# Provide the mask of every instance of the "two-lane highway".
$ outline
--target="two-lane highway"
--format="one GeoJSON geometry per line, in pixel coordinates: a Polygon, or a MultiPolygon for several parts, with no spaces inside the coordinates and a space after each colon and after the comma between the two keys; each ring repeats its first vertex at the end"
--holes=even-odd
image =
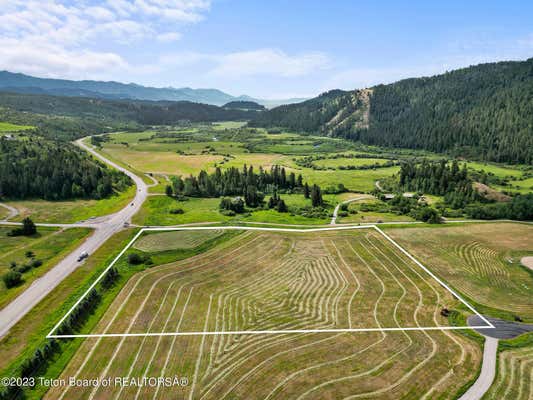
{"type": "Polygon", "coordinates": [[[123,172],[131,178],[137,187],[135,198],[122,210],[104,217],[75,225],[95,228],[94,233],[77,248],[40,278],[36,280],[20,295],[0,311],[0,337],[2,337],[40,301],[81,264],[77,259],[82,252],[86,252],[90,255],[106,242],[110,237],[123,228],[125,223],[130,221],[133,215],[140,209],[148,194],[148,187],[140,177],[102,156],[85,144],[79,139],[76,144],[107,164],[123,172]]]}

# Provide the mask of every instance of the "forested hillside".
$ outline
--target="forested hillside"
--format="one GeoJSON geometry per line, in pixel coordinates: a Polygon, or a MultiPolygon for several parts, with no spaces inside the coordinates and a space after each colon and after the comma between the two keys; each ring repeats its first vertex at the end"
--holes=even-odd
{"type": "Polygon", "coordinates": [[[141,125],[152,125],[175,124],[183,121],[200,122],[206,122],[236,120],[247,120],[255,116],[256,112],[233,109],[226,109],[211,105],[184,101],[176,102],[165,101],[153,102],[148,101],[106,100],[93,98],[41,95],[0,92],[0,120],[9,122],[29,124],[38,127],[40,135],[55,139],[71,140],[88,135],[112,130],[139,129],[141,125]]]}
{"type": "Polygon", "coordinates": [[[54,143],[50,141],[38,138],[33,138],[26,140],[9,140],[5,138],[0,138],[0,198],[18,199],[33,198],[40,198],[50,200],[78,198],[88,198],[99,199],[107,197],[117,190],[123,190],[132,183],[126,175],[111,169],[89,157],[80,150],[67,143],[54,143]]]}
{"type": "Polygon", "coordinates": [[[269,127],[281,126],[312,133],[344,137],[374,145],[422,149],[494,161],[514,163],[533,163],[533,58],[523,62],[504,62],[478,65],[427,78],[408,79],[387,85],[379,85],[370,89],[369,104],[365,103],[364,91],[332,91],[303,103],[279,107],[258,116],[252,125],[269,127]]]}

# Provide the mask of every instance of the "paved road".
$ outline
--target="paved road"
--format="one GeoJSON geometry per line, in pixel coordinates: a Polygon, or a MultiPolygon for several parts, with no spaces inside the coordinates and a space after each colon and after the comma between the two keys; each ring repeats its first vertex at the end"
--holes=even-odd
{"type": "MultiPolygon", "coordinates": [[[[498,339],[510,339],[525,333],[533,331],[533,325],[520,323],[493,318],[486,317],[495,329],[474,329],[485,337],[485,342],[482,365],[482,369],[480,375],[476,381],[464,395],[458,400],[478,400],[482,398],[491,385],[495,376],[497,356],[498,339]]],[[[473,315],[467,318],[468,326],[481,326],[485,324],[483,320],[478,315],[473,315]]]]}
{"type": "Polygon", "coordinates": [[[0,207],[6,208],[9,212],[9,214],[1,221],[6,221],[17,216],[19,213],[17,209],[13,207],[3,203],[0,203],[0,207]]]}
{"type": "Polygon", "coordinates": [[[106,163],[123,172],[133,180],[137,188],[134,200],[124,208],[116,213],[78,224],[45,224],[51,226],[75,226],[95,228],[95,232],[76,249],[45,274],[37,280],[15,299],[0,311],[0,337],[4,336],[9,330],[13,326],[64,279],[81,264],[77,261],[78,255],[85,251],[92,254],[113,235],[123,228],[125,222],[129,222],[134,214],[138,212],[147,195],[148,187],[141,178],[122,167],[100,155],[91,148],[85,145],[80,138],[76,144],[106,163]]]}
{"type": "MultiPolygon", "coordinates": [[[[492,329],[487,329],[475,330],[482,335],[498,339],[511,339],[528,332],[533,332],[533,324],[528,324],[510,321],[502,320],[502,319],[486,317],[486,319],[496,328],[492,329]]],[[[481,326],[485,324],[481,318],[476,315],[468,316],[467,322],[469,326],[481,326]]]]}
{"type": "Polygon", "coordinates": [[[485,340],[481,373],[476,381],[463,396],[460,397],[459,400],[480,400],[490,387],[494,379],[496,370],[496,364],[498,343],[498,339],[490,337],[486,337],[485,340]]]}

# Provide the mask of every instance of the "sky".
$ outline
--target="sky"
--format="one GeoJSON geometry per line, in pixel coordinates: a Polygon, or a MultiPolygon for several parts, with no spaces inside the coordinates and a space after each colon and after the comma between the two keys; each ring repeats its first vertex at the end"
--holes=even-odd
{"type": "Polygon", "coordinates": [[[313,96],[330,89],[357,89],[410,77],[426,76],[485,62],[508,60],[522,60],[533,57],[533,1],[482,1],[388,1],[240,0],[93,0],[89,1],[43,0],[0,0],[0,69],[42,77],[107,80],[161,87],[217,88],[234,95],[246,94],[254,97],[276,99],[313,96]]]}

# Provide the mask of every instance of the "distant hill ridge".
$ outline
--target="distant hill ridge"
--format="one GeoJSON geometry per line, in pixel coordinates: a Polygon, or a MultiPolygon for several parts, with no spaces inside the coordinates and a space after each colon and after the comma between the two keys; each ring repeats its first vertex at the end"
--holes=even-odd
{"type": "Polygon", "coordinates": [[[29,94],[44,94],[60,96],[81,97],[89,97],[107,99],[118,99],[163,101],[187,101],[221,106],[232,101],[253,101],[263,105],[272,106],[297,102],[305,99],[267,100],[255,99],[249,96],[233,96],[217,89],[194,89],[186,87],[182,88],[165,88],[147,87],[132,83],[127,84],[113,81],[104,81],[86,80],[78,81],[59,79],[40,78],[18,73],[14,73],[6,71],[0,71],[0,90],[11,92],[29,94]]]}
{"type": "Polygon", "coordinates": [[[283,127],[295,130],[335,137],[342,137],[373,145],[422,149],[459,156],[472,157],[501,162],[533,164],[533,58],[523,61],[489,63],[456,70],[432,77],[413,78],[386,85],[378,85],[368,89],[351,91],[333,90],[301,103],[280,106],[258,115],[251,125],[266,127],[283,127]]]}
{"type": "Polygon", "coordinates": [[[223,105],[222,107],[226,109],[233,109],[249,111],[263,111],[267,109],[264,106],[253,101],[232,101],[223,105]]]}

